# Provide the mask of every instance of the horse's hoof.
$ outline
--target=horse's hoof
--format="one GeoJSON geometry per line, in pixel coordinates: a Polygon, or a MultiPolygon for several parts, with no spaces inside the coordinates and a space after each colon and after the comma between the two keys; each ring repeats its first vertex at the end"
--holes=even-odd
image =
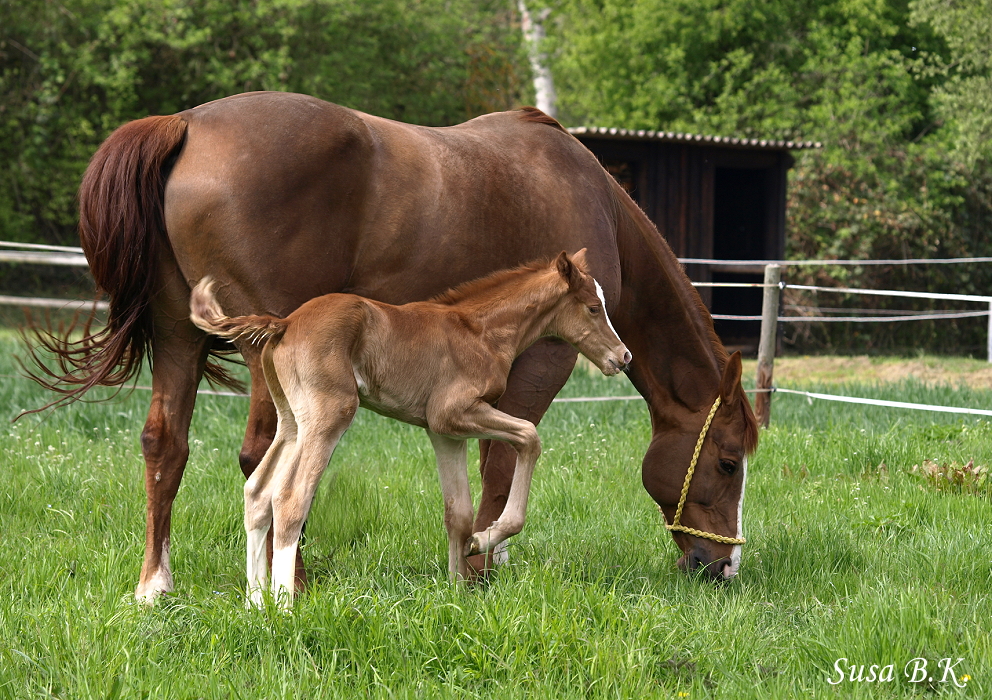
{"type": "Polygon", "coordinates": [[[156,586],[154,581],[152,584],[143,586],[139,585],[134,593],[136,602],[147,607],[154,607],[160,599],[164,598],[167,594],[172,592],[172,587],[167,588],[156,586]]]}

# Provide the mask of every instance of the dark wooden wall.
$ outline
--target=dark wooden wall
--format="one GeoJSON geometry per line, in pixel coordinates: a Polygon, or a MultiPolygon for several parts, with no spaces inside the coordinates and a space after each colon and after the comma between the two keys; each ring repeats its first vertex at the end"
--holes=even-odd
{"type": "MultiPolygon", "coordinates": [[[[730,146],[685,142],[669,142],[656,139],[619,139],[590,135],[578,137],[622,184],[652,220],[679,257],[734,259],[780,259],[784,258],[787,172],[794,161],[787,149],[730,146]]],[[[760,315],[760,290],[718,289],[700,288],[701,295],[713,313],[760,315]]],[[[693,281],[761,281],[763,269],[694,264],[686,267],[693,281]]],[[[717,331],[728,345],[755,352],[759,324],[735,321],[717,322],[717,331]]]]}

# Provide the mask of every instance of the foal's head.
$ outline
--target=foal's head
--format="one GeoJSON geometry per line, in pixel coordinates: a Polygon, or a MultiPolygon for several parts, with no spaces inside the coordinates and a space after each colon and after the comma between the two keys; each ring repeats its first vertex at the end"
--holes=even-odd
{"type": "Polygon", "coordinates": [[[570,257],[564,251],[553,261],[560,276],[567,285],[567,291],[555,307],[547,329],[573,345],[606,375],[614,375],[627,369],[631,359],[631,354],[618,336],[609,319],[605,305],[605,300],[601,287],[587,271],[584,248],[570,257]]]}

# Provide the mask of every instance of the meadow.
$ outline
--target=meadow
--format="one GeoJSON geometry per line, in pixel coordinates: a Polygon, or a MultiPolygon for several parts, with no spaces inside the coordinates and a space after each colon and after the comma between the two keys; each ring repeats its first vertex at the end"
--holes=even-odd
{"type": "MultiPolygon", "coordinates": [[[[139,389],[106,402],[79,404],[9,424],[0,431],[0,698],[523,698],[731,698],[989,696],[992,692],[989,623],[992,618],[992,488],[987,481],[958,484],[913,473],[913,465],[992,465],[992,424],[987,419],[815,402],[793,396],[775,396],[772,422],[750,462],[742,571],[729,585],[716,585],[676,570],[678,552],[640,481],[640,462],[651,431],[642,401],[557,404],[539,427],[545,450],[538,464],[525,531],[511,542],[509,563],[486,583],[465,591],[448,584],[442,505],[431,448],[423,432],[363,411],[335,453],[314,508],[303,548],[312,583],[291,614],[245,610],[241,483],[237,454],[248,406],[243,398],[200,396],[191,434],[191,455],[173,518],[172,561],[178,591],[150,610],[132,600],[144,543],[143,469],[138,440],[150,394],[139,389]],[[891,682],[835,682],[840,657],[859,667],[894,665],[891,682]],[[914,684],[903,672],[912,659],[927,659],[926,678],[914,684]],[[954,666],[947,674],[936,664],[947,657],[954,666]]],[[[791,384],[798,388],[957,406],[992,407],[992,392],[914,380],[862,382],[853,374],[845,382],[791,384]]],[[[17,374],[14,335],[0,333],[0,415],[5,421],[48,400],[42,390],[17,374]]],[[[630,384],[577,371],[562,396],[630,395],[630,384]]],[[[470,466],[474,493],[478,492],[477,462],[470,466]]]]}

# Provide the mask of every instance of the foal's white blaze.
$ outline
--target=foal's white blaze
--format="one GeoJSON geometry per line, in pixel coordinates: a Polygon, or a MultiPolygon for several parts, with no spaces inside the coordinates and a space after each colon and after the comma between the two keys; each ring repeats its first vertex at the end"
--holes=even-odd
{"type": "Polygon", "coordinates": [[[594,279],[597,295],[601,303],[604,315],[608,325],[611,330],[619,339],[619,335],[614,328],[607,312],[605,297],[601,285],[594,279]]]}
{"type": "MultiPolygon", "coordinates": [[[[743,520],[742,516],[743,510],[744,493],[746,485],[747,475],[747,458],[745,455],[742,465],[743,472],[740,498],[738,504],[737,532],[736,537],[743,538],[743,520]]],[[[739,569],[742,549],[741,545],[735,545],[732,550],[730,568],[725,568],[724,573],[725,578],[730,578],[736,575],[739,569]]]]}

